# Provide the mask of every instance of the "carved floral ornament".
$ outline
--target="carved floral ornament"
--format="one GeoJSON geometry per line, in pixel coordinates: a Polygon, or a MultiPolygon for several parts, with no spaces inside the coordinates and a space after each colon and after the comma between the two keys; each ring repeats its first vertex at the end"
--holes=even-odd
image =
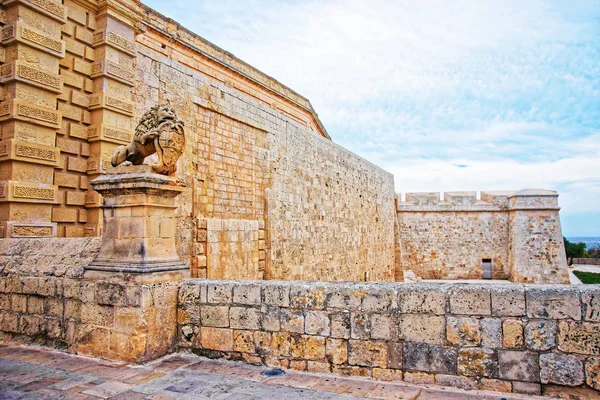
{"type": "Polygon", "coordinates": [[[157,152],[158,162],[151,165],[155,172],[166,175],[172,174],[176,171],[178,158],[182,155],[185,146],[184,123],[177,118],[175,111],[171,106],[162,104],[152,107],[142,117],[137,125],[132,143],[126,146],[120,146],[116,148],[111,160],[112,167],[122,164],[127,165],[141,165],[147,157],[157,152]]]}

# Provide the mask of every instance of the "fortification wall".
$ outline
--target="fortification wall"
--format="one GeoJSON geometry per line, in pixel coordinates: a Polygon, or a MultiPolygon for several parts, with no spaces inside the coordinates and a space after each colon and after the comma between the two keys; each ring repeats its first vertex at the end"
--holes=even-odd
{"type": "Polygon", "coordinates": [[[243,79],[237,71],[228,69],[202,52],[191,49],[189,39],[173,41],[156,19],[165,18],[153,13],[146,19],[147,31],[139,36],[135,64],[138,79],[134,92],[137,116],[159,102],[170,102],[185,123],[187,135],[186,151],[179,163],[177,176],[189,189],[179,197],[177,243],[179,255],[191,261],[194,276],[228,279],[248,279],[383,280],[393,280],[393,244],[394,192],[392,175],[380,169],[333,143],[306,120],[311,114],[299,106],[293,106],[287,92],[268,92],[261,86],[243,79]]]}
{"type": "Polygon", "coordinates": [[[291,282],[235,282],[186,280],[179,291],[179,345],[202,355],[238,359],[251,363],[316,372],[371,377],[376,379],[521,393],[540,394],[555,385],[600,388],[600,289],[596,287],[548,285],[491,284],[487,285],[459,284],[382,284],[291,282]]]}
{"type": "Polygon", "coordinates": [[[479,200],[475,192],[445,192],[443,198],[440,193],[407,193],[404,201],[398,202],[398,227],[399,263],[404,270],[411,270],[421,279],[483,279],[484,260],[491,260],[492,279],[509,279],[516,282],[543,283],[568,283],[568,277],[560,224],[556,192],[537,190],[524,191],[482,192],[479,200]]]}

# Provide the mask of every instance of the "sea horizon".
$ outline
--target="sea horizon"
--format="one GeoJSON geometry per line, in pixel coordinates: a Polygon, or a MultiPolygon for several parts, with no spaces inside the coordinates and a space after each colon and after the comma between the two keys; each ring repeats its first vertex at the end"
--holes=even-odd
{"type": "Polygon", "coordinates": [[[592,247],[600,246],[600,237],[588,236],[570,236],[566,238],[571,242],[575,243],[579,242],[582,242],[586,244],[586,248],[588,249],[592,247]]]}

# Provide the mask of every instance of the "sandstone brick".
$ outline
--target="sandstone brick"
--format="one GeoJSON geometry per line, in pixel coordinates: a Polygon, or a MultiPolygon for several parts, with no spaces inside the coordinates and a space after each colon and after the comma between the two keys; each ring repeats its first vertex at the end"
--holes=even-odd
{"type": "Polygon", "coordinates": [[[519,348],[523,346],[523,326],[521,321],[517,320],[505,320],[503,323],[503,343],[504,347],[509,348],[519,348]]]}
{"type": "Polygon", "coordinates": [[[301,371],[306,371],[307,367],[307,361],[293,360],[291,362],[290,360],[289,368],[294,370],[301,371]]]}
{"type": "Polygon", "coordinates": [[[233,286],[229,283],[220,283],[216,284],[209,284],[207,290],[207,303],[231,303],[233,298],[232,294],[232,290],[233,286]]]}
{"type": "Polygon", "coordinates": [[[394,335],[392,317],[386,315],[376,314],[372,314],[370,318],[371,320],[371,329],[370,336],[372,339],[376,339],[391,340],[394,335]]]}
{"type": "Polygon", "coordinates": [[[531,318],[556,319],[568,319],[581,320],[581,304],[578,296],[576,292],[570,289],[564,288],[554,288],[541,286],[543,287],[531,287],[526,290],[527,306],[527,316],[531,318]]]}
{"type": "Polygon", "coordinates": [[[558,347],[561,351],[569,353],[574,353],[592,355],[600,355],[600,335],[597,333],[600,332],[600,323],[567,321],[560,321],[558,328],[558,347]]]}
{"type": "Polygon", "coordinates": [[[513,392],[515,393],[533,395],[541,395],[541,386],[539,383],[521,382],[513,382],[513,392]]]}
{"type": "Polygon", "coordinates": [[[247,353],[255,353],[255,349],[253,336],[253,332],[247,331],[234,330],[233,333],[234,348],[233,350],[238,352],[247,353]]]}
{"type": "Polygon", "coordinates": [[[393,290],[389,289],[381,289],[376,292],[368,293],[365,295],[362,301],[362,310],[365,312],[387,312],[393,309],[397,308],[397,295],[393,290]]]}
{"type": "Polygon", "coordinates": [[[230,327],[237,329],[248,329],[257,330],[261,328],[261,313],[259,309],[247,307],[230,307],[230,327]]]}
{"type": "Polygon", "coordinates": [[[351,365],[355,365],[369,367],[378,367],[385,368],[387,364],[387,346],[385,342],[377,341],[349,340],[348,345],[348,363],[351,365]]]}
{"type": "Polygon", "coordinates": [[[2,324],[0,326],[0,330],[6,332],[16,333],[20,332],[19,329],[19,315],[14,313],[0,312],[1,320],[2,324]]]}
{"type": "Polygon", "coordinates": [[[230,321],[230,310],[228,306],[210,306],[206,305],[200,307],[201,322],[203,326],[214,327],[229,327],[230,321]]]}
{"type": "Polygon", "coordinates": [[[111,282],[99,281],[96,284],[96,300],[98,304],[103,305],[110,305],[125,306],[127,305],[126,286],[123,284],[111,282]]]}
{"type": "Polygon", "coordinates": [[[345,364],[348,359],[348,348],[346,340],[330,338],[326,340],[326,356],[329,362],[335,364],[345,364]]]}
{"type": "Polygon", "coordinates": [[[326,296],[324,288],[314,285],[294,285],[290,290],[290,303],[291,307],[305,309],[323,309],[325,305],[326,296]]]}
{"type": "Polygon", "coordinates": [[[459,350],[457,359],[458,373],[466,376],[483,377],[489,377],[494,378],[498,377],[498,363],[493,350],[478,348],[464,348],[459,350]]]}
{"type": "Polygon", "coordinates": [[[512,392],[512,386],[510,382],[500,380],[496,379],[482,378],[479,383],[478,389],[482,390],[498,392],[508,393],[512,392]]]}
{"type": "Polygon", "coordinates": [[[420,372],[404,372],[404,381],[408,383],[420,385],[431,384],[435,383],[435,375],[430,373],[420,372]]]}
{"type": "Polygon", "coordinates": [[[35,336],[40,334],[42,325],[41,324],[42,320],[38,316],[26,315],[22,315],[19,319],[19,324],[18,333],[28,336],[35,336]]]}
{"type": "Polygon", "coordinates": [[[361,312],[351,312],[351,337],[354,339],[367,339],[370,337],[371,323],[369,315],[361,312]]]}
{"type": "Polygon", "coordinates": [[[491,315],[491,295],[489,287],[474,287],[470,285],[468,286],[460,286],[453,288],[450,294],[450,310],[452,314],[467,315],[491,315]]]}
{"type": "Polygon", "coordinates": [[[425,286],[421,284],[416,285],[407,285],[399,288],[399,308],[402,313],[429,314],[444,315],[446,310],[446,292],[445,288],[438,285],[432,286],[425,286]]]}
{"type": "MultiPolygon", "coordinates": [[[[184,282],[181,286],[178,293],[178,303],[184,303],[195,302],[200,301],[200,286],[192,282],[184,282]]],[[[205,303],[205,298],[204,301],[205,303]]]]}
{"type": "Polygon", "coordinates": [[[585,369],[586,381],[587,385],[597,390],[600,390],[600,357],[588,357],[585,364],[585,369]]]}
{"type": "Polygon", "coordinates": [[[177,323],[180,325],[184,325],[193,324],[197,325],[201,324],[200,309],[200,305],[194,304],[185,303],[179,305],[177,309],[177,323]]]}
{"type": "Polygon", "coordinates": [[[330,373],[331,369],[329,364],[325,362],[312,361],[308,361],[307,364],[307,371],[313,373],[330,373]]]}
{"type": "Polygon", "coordinates": [[[577,386],[583,384],[584,380],[583,365],[582,361],[578,356],[550,353],[549,353],[539,355],[540,373],[541,382],[545,384],[552,383],[569,386],[577,386]]]}
{"type": "Polygon", "coordinates": [[[280,331],[281,327],[281,320],[280,309],[277,307],[272,307],[263,305],[261,309],[262,313],[262,326],[264,330],[269,331],[280,331]]]}
{"type": "Polygon", "coordinates": [[[272,347],[274,355],[279,356],[287,357],[291,355],[291,349],[292,341],[296,340],[292,334],[285,332],[274,332],[272,335],[272,347]]]}
{"type": "Polygon", "coordinates": [[[466,390],[472,390],[477,388],[477,383],[474,379],[462,376],[439,374],[435,376],[436,384],[443,386],[448,386],[466,390]]]}
{"type": "Polygon", "coordinates": [[[402,381],[402,370],[398,370],[381,368],[373,368],[372,377],[377,380],[384,381],[402,381]]]}
{"type": "Polygon", "coordinates": [[[538,354],[533,352],[505,350],[500,350],[498,353],[499,369],[499,376],[501,379],[517,381],[532,382],[539,382],[540,377],[539,373],[538,354]]]}
{"type": "Polygon", "coordinates": [[[511,285],[510,287],[501,286],[493,288],[491,292],[492,308],[492,315],[497,316],[524,316],[526,311],[525,296],[525,291],[523,287],[516,287],[511,285]]]}
{"type": "Polygon", "coordinates": [[[218,328],[208,327],[200,327],[200,341],[203,348],[214,350],[223,351],[233,351],[233,330],[229,329],[218,328]]]}
{"type": "Polygon", "coordinates": [[[329,316],[326,312],[316,311],[308,311],[305,315],[305,333],[315,335],[325,336],[329,336],[331,331],[330,327],[330,323],[329,316]]]}
{"type": "Polygon", "coordinates": [[[458,318],[450,316],[447,319],[446,331],[447,339],[452,344],[463,346],[475,346],[479,345],[481,341],[480,324],[478,319],[472,318],[458,318]]]}
{"type": "Polygon", "coordinates": [[[350,338],[351,326],[349,313],[340,313],[338,314],[333,314],[330,316],[331,320],[331,337],[338,338],[343,338],[347,339],[350,338]]]}
{"type": "Polygon", "coordinates": [[[299,310],[281,309],[281,329],[285,331],[297,333],[304,333],[304,316],[303,312],[299,310]]]}
{"type": "Polygon", "coordinates": [[[438,316],[419,315],[411,314],[407,314],[399,317],[399,337],[401,340],[425,343],[434,344],[442,344],[445,338],[445,321],[444,317],[438,316]]]}
{"type": "Polygon", "coordinates": [[[403,359],[404,370],[409,371],[416,371],[455,374],[457,373],[457,348],[438,346],[425,343],[404,342],[403,359]]]}
{"type": "Polygon", "coordinates": [[[268,305],[283,307],[289,307],[290,286],[287,284],[272,284],[263,286],[263,302],[268,305]]]}
{"type": "Polygon", "coordinates": [[[494,318],[483,318],[480,323],[481,327],[481,346],[485,348],[494,349],[502,347],[503,343],[502,336],[502,320],[494,318]]]}
{"type": "Polygon", "coordinates": [[[234,287],[233,296],[233,302],[236,303],[250,305],[257,305],[261,303],[261,286],[257,284],[238,284],[234,287]]]}
{"type": "Polygon", "coordinates": [[[556,336],[557,326],[555,322],[551,321],[529,321],[525,327],[525,343],[527,348],[539,351],[545,351],[554,348],[556,344],[556,336]]]}
{"type": "Polygon", "coordinates": [[[27,299],[27,312],[30,314],[43,314],[44,312],[44,303],[42,298],[40,297],[32,296],[28,296],[27,299]]]}
{"type": "Polygon", "coordinates": [[[11,296],[11,308],[13,312],[20,313],[25,313],[27,308],[27,297],[28,296],[15,294],[11,296]]]}
{"type": "Polygon", "coordinates": [[[310,360],[324,360],[326,355],[325,346],[325,338],[317,336],[302,335],[303,349],[303,358],[310,360]]]}
{"type": "Polygon", "coordinates": [[[600,292],[597,288],[591,289],[586,288],[586,290],[581,294],[583,317],[585,321],[593,321],[600,322],[600,292]]]}
{"type": "Polygon", "coordinates": [[[364,291],[357,288],[342,290],[337,290],[334,288],[327,291],[326,296],[326,303],[327,309],[340,309],[348,311],[359,311],[361,308],[363,298],[365,294],[364,291]]]}
{"type": "Polygon", "coordinates": [[[337,365],[332,365],[332,373],[336,375],[346,376],[361,377],[371,377],[371,369],[366,367],[353,366],[337,365]]]}
{"type": "Polygon", "coordinates": [[[388,355],[387,368],[395,369],[399,370],[403,369],[403,343],[394,341],[387,341],[388,351],[388,355]]]}

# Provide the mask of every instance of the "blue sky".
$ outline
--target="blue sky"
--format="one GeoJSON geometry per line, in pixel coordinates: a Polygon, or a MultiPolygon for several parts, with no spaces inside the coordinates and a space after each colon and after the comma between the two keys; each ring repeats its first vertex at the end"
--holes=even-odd
{"type": "Polygon", "coordinates": [[[232,1],[176,0],[170,1],[146,0],[147,4],[309,98],[334,141],[395,174],[397,192],[543,188],[559,190],[563,231],[566,236],[600,236],[600,0],[514,1],[449,1],[259,0],[232,1]]]}

